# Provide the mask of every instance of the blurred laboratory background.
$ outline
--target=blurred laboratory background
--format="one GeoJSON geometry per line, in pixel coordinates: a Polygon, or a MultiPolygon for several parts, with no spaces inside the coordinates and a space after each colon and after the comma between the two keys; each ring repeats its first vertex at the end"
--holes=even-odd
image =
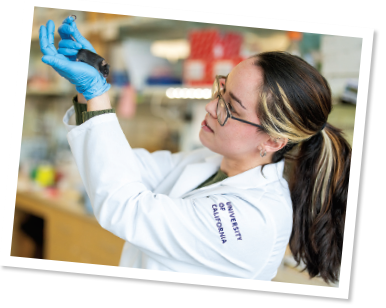
{"type": "MultiPolygon", "coordinates": [[[[357,38],[233,26],[66,10],[35,7],[31,38],[30,55],[20,153],[20,161],[11,255],[16,257],[35,258],[106,265],[118,265],[123,241],[100,227],[96,221],[67,142],[65,129],[62,119],[66,110],[72,106],[72,99],[76,94],[75,87],[61,77],[50,67],[41,62],[38,34],[39,27],[50,19],[55,22],[55,47],[60,39],[56,30],[66,17],[73,14],[77,16],[76,22],[81,33],[107,61],[111,66],[107,81],[111,84],[110,97],[125,135],[133,148],[144,148],[150,151],[165,150],[175,152],[195,149],[201,146],[198,137],[201,122],[205,115],[204,108],[211,95],[211,87],[215,74],[227,75],[234,66],[247,57],[263,51],[286,51],[300,56],[319,70],[329,83],[333,94],[333,109],[328,122],[342,129],[349,143],[352,145],[362,40],[357,38]]],[[[288,248],[274,281],[329,286],[319,278],[309,279],[306,272],[300,272],[301,265],[297,267],[288,248]]]]}

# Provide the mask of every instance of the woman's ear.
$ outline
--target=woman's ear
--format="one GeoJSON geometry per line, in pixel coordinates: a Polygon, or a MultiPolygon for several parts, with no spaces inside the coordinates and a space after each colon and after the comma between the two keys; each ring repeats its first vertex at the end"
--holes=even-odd
{"type": "Polygon", "coordinates": [[[288,143],[288,139],[286,138],[274,138],[270,137],[265,143],[264,141],[264,147],[267,153],[273,153],[280,150],[281,149],[288,143]]]}

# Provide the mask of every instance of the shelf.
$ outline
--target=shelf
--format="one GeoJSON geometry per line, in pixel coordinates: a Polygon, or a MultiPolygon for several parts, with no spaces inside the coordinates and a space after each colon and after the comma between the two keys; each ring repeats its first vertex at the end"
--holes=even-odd
{"type": "Polygon", "coordinates": [[[44,90],[27,89],[26,94],[26,95],[35,96],[70,96],[75,94],[77,92],[73,91],[65,91],[54,89],[46,90],[42,91],[44,90]]]}
{"type": "MultiPolygon", "coordinates": [[[[147,26],[154,23],[156,19],[140,17],[129,16],[126,18],[120,18],[116,20],[107,21],[91,22],[78,22],[77,27],[80,33],[85,37],[86,37],[94,33],[99,33],[104,40],[108,41],[115,40],[119,38],[119,29],[123,27],[135,28],[147,26]]],[[[39,33],[40,25],[32,28],[31,41],[39,41],[39,33]]],[[[57,30],[60,24],[56,24],[56,27],[54,35],[55,38],[60,38],[57,30]]]]}

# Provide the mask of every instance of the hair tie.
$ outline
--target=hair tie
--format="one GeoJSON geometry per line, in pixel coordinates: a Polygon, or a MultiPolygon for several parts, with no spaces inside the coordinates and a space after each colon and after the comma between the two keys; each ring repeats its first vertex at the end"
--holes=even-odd
{"type": "Polygon", "coordinates": [[[326,126],[327,122],[325,122],[322,126],[318,133],[321,133],[326,126]]]}

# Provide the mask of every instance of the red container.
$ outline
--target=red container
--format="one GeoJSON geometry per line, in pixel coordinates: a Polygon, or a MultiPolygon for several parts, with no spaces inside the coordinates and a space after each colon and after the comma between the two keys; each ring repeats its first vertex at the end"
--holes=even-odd
{"type": "Polygon", "coordinates": [[[214,29],[206,29],[204,30],[195,30],[191,31],[189,35],[190,49],[190,59],[227,59],[239,56],[243,38],[240,34],[232,32],[228,32],[222,33],[218,30],[214,29]]]}
{"type": "Polygon", "coordinates": [[[184,83],[189,85],[200,86],[207,86],[212,84],[215,76],[219,74],[223,75],[227,75],[233,67],[243,60],[240,56],[240,52],[243,38],[239,33],[229,32],[222,33],[218,30],[214,29],[206,29],[204,30],[194,30],[189,34],[190,48],[190,55],[184,64],[184,83]]]}
{"type": "Polygon", "coordinates": [[[189,36],[190,48],[190,54],[189,59],[209,59],[213,58],[213,51],[215,47],[220,41],[220,34],[218,30],[195,30],[190,32],[189,36]]]}
{"type": "Polygon", "coordinates": [[[231,59],[239,57],[240,55],[241,46],[243,41],[243,37],[240,35],[241,34],[228,32],[223,38],[222,43],[224,50],[224,54],[223,58],[226,59],[231,59]]]}

